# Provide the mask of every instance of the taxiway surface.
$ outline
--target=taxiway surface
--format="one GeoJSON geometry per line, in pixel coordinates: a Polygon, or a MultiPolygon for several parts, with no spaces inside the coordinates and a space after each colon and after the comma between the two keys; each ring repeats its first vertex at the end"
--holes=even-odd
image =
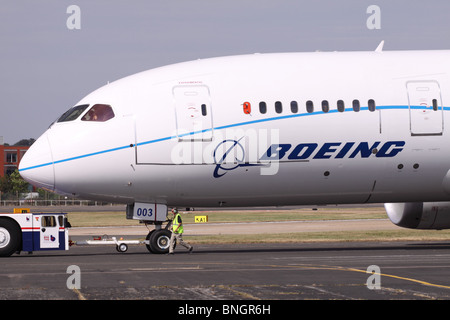
{"type": "Polygon", "coordinates": [[[93,300],[97,299],[208,300],[248,300],[340,299],[450,299],[450,244],[435,242],[363,242],[350,243],[290,244],[245,244],[223,245],[197,245],[191,255],[182,247],[176,249],[175,255],[159,255],[149,254],[144,245],[131,246],[126,253],[118,253],[113,246],[72,247],[69,251],[37,252],[31,255],[24,253],[1,259],[2,271],[0,275],[0,299],[80,299],[93,300]],[[67,282],[72,273],[67,273],[68,267],[74,265],[80,269],[80,289],[68,289],[67,282]],[[366,273],[370,265],[380,267],[379,289],[368,289],[367,282],[372,273],[366,273]]]}

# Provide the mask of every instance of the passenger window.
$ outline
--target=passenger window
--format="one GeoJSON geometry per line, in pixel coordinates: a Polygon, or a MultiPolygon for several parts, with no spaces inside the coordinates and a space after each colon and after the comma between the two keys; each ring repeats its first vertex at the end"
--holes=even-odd
{"type": "Polygon", "coordinates": [[[375,101],[373,99],[369,99],[371,100],[368,100],[368,107],[369,111],[374,112],[376,109],[375,101]]]}
{"type": "Polygon", "coordinates": [[[353,109],[355,112],[359,112],[360,110],[360,104],[359,100],[353,100],[353,109]]]}
{"type": "Polygon", "coordinates": [[[206,104],[202,104],[201,106],[202,116],[206,116],[207,115],[207,111],[206,104]]]}
{"type": "Polygon", "coordinates": [[[337,108],[339,112],[343,112],[345,111],[345,107],[344,102],[343,100],[338,100],[337,103],[337,108]]]}
{"type": "Polygon", "coordinates": [[[438,110],[438,106],[437,99],[433,99],[432,102],[433,106],[433,110],[436,111],[438,110]]]}
{"type": "Polygon", "coordinates": [[[260,113],[265,114],[267,111],[267,106],[265,102],[260,102],[259,105],[260,113]]]}
{"type": "Polygon", "coordinates": [[[306,103],[306,109],[308,113],[310,113],[314,112],[314,106],[312,101],[308,100],[306,103]]]}
{"type": "Polygon", "coordinates": [[[325,114],[326,113],[329,111],[329,104],[327,100],[323,100],[322,103],[322,110],[325,114]]]}
{"type": "Polygon", "coordinates": [[[275,109],[276,113],[282,113],[282,103],[280,101],[276,101],[275,104],[275,109]]]}
{"type": "Polygon", "coordinates": [[[104,122],[109,120],[113,118],[115,115],[111,107],[111,106],[103,104],[96,104],[83,116],[81,120],[84,121],[89,121],[104,122]]]}
{"type": "Polygon", "coordinates": [[[86,105],[82,105],[76,106],[70,109],[61,116],[57,121],[58,122],[65,122],[72,121],[76,119],[86,110],[89,105],[87,103],[86,105]]]}
{"type": "Polygon", "coordinates": [[[297,101],[291,101],[290,105],[291,109],[291,112],[294,113],[298,113],[298,106],[297,101]]]}

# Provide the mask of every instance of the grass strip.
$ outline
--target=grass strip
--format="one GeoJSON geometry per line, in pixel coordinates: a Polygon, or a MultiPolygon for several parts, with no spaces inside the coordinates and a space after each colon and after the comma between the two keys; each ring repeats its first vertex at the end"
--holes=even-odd
{"type": "MultiPolygon", "coordinates": [[[[209,223],[259,222],[288,221],[306,221],[329,220],[373,219],[383,219],[387,217],[384,208],[380,207],[362,208],[351,208],[325,207],[323,208],[313,208],[286,210],[239,210],[217,211],[200,211],[186,212],[182,213],[183,222],[186,224],[195,223],[195,216],[202,216],[207,215],[209,223]]],[[[124,212],[105,211],[103,212],[72,212],[67,215],[73,227],[119,226],[127,226],[140,224],[137,220],[127,220],[124,212]]]]}

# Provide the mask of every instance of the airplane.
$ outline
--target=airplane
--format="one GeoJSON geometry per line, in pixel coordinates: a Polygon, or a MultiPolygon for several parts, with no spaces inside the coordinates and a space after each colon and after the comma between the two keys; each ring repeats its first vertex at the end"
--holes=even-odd
{"type": "Polygon", "coordinates": [[[19,171],[22,177],[34,186],[72,197],[127,204],[127,218],[141,219],[156,226],[156,231],[147,235],[149,251],[159,253],[167,252],[168,231],[161,227],[169,207],[234,207],[384,203],[389,219],[398,226],[419,229],[450,229],[450,133],[447,127],[450,123],[450,50],[416,51],[383,51],[381,44],[375,51],[281,53],[253,54],[203,59],[175,64],[145,71],[107,84],[83,98],[55,121],[31,147],[21,161],[19,171]]]}

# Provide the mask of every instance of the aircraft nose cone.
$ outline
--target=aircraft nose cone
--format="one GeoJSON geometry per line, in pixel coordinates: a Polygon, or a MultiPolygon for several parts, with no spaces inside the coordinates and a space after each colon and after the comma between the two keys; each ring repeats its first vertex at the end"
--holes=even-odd
{"type": "Polygon", "coordinates": [[[30,147],[21,160],[19,166],[19,170],[21,177],[34,186],[39,188],[43,188],[54,192],[55,183],[54,170],[51,149],[48,139],[47,133],[45,133],[30,147]]]}

